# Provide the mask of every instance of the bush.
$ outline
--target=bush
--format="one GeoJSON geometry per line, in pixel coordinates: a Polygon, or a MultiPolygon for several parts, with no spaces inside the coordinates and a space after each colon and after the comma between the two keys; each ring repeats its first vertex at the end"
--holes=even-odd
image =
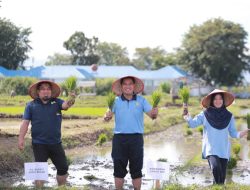
{"type": "Polygon", "coordinates": [[[163,83],[162,82],[160,86],[162,91],[163,92],[169,94],[170,92],[171,87],[170,83],[166,82],[163,83]]]}
{"type": "Polygon", "coordinates": [[[110,79],[112,78],[108,79],[96,79],[96,94],[99,95],[106,95],[110,92],[112,87],[112,83],[114,82],[114,79],[110,79]]]}
{"type": "Polygon", "coordinates": [[[34,83],[38,81],[37,79],[28,77],[7,77],[0,81],[0,92],[4,94],[10,94],[13,89],[17,95],[28,95],[28,88],[34,83]]]}

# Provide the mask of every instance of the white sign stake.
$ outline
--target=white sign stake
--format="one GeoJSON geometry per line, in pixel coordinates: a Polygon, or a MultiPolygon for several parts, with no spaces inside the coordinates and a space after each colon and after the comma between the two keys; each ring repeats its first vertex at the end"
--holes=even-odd
{"type": "Polygon", "coordinates": [[[48,181],[48,163],[46,162],[29,162],[31,163],[26,163],[24,164],[25,172],[25,180],[43,180],[48,181]]]}
{"type": "Polygon", "coordinates": [[[169,180],[169,173],[170,169],[169,168],[169,164],[165,162],[153,161],[147,161],[146,166],[146,173],[145,178],[148,179],[166,180],[169,180]]]}

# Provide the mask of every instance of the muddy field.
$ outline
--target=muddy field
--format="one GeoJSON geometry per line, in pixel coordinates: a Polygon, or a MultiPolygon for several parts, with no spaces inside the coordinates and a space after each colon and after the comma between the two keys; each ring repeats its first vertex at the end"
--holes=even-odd
{"type": "MultiPolygon", "coordinates": [[[[193,134],[188,136],[185,131],[183,124],[173,126],[162,132],[145,135],[145,149],[144,164],[149,160],[155,161],[159,159],[165,159],[170,166],[170,179],[160,183],[177,183],[185,185],[198,184],[207,186],[212,184],[212,177],[206,160],[201,160],[201,134],[197,130],[193,130],[193,134]]],[[[66,149],[67,156],[71,158],[72,164],[70,165],[68,183],[69,186],[78,187],[88,186],[92,189],[108,189],[113,188],[113,166],[110,154],[111,150],[111,143],[107,142],[102,146],[95,146],[97,135],[95,137],[96,130],[91,130],[93,125],[97,125],[102,121],[94,120],[71,120],[63,122],[63,132],[73,136],[72,141],[76,140],[83,142],[76,147],[66,149]],[[76,130],[78,135],[75,136],[76,130]]],[[[4,122],[8,124],[8,130],[0,128],[1,132],[0,139],[0,144],[1,152],[4,151],[8,152],[9,156],[12,155],[11,160],[16,163],[21,162],[18,156],[13,156],[17,150],[17,136],[19,128],[19,120],[14,121],[4,122]]],[[[243,160],[239,161],[236,168],[228,172],[227,178],[227,182],[234,182],[242,184],[250,184],[250,167],[248,155],[249,155],[248,149],[243,148],[240,155],[243,160]]],[[[12,185],[16,186],[20,185],[33,186],[32,182],[24,180],[22,167],[21,164],[17,170],[8,170],[5,175],[1,175],[0,184],[12,185]]],[[[53,165],[49,163],[49,180],[46,186],[51,187],[56,186],[55,175],[55,169],[53,165]]],[[[147,179],[145,175],[143,182],[143,189],[147,190],[152,188],[156,184],[154,180],[147,179]]],[[[128,174],[126,177],[125,189],[131,189],[131,179],[128,174]]],[[[249,146],[247,141],[243,139],[240,142],[243,147],[249,146]]],[[[9,162],[9,168],[17,168],[18,164],[13,167],[13,162],[9,162]]],[[[6,163],[9,160],[5,159],[6,163]]]]}

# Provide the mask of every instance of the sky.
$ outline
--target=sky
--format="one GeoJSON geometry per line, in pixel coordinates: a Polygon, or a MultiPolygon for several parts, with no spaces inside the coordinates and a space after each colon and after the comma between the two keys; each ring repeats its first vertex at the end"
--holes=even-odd
{"type": "MultiPolygon", "coordinates": [[[[44,64],[48,56],[54,55],[54,53],[71,53],[63,47],[63,42],[69,39],[69,37],[77,31],[83,32],[87,38],[97,37],[102,42],[116,43],[128,49],[129,55],[131,58],[136,48],[149,47],[153,48],[158,46],[165,49],[169,53],[181,45],[184,34],[188,32],[190,27],[195,24],[200,25],[209,19],[216,18],[220,18],[240,24],[250,34],[250,1],[246,0],[0,0],[0,17],[10,19],[16,26],[26,28],[31,27],[32,33],[29,38],[33,49],[28,53],[31,58],[26,64],[30,64],[33,59],[33,65],[39,65],[44,64]]],[[[247,40],[247,46],[250,47],[250,36],[247,40]]]]}

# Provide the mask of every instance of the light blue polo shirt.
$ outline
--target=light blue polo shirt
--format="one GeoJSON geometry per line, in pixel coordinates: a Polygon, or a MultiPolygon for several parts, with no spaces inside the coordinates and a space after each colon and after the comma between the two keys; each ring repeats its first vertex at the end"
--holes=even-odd
{"type": "Polygon", "coordinates": [[[150,111],[151,111],[152,107],[145,98],[139,95],[134,95],[132,99],[133,100],[126,100],[124,96],[122,95],[123,96],[116,97],[116,98],[112,111],[115,115],[115,119],[114,134],[134,134],[136,133],[143,134],[144,130],[144,112],[146,113],[150,111]]]}
{"type": "Polygon", "coordinates": [[[230,122],[226,128],[220,130],[215,128],[210,125],[206,118],[203,111],[201,113],[194,117],[193,120],[190,116],[187,120],[189,127],[194,128],[200,125],[203,125],[203,130],[202,151],[202,157],[205,159],[207,156],[212,155],[216,155],[221,158],[229,159],[230,158],[231,146],[229,135],[233,138],[239,138],[239,134],[236,129],[235,126],[235,121],[233,115],[231,118],[230,122]]]}

